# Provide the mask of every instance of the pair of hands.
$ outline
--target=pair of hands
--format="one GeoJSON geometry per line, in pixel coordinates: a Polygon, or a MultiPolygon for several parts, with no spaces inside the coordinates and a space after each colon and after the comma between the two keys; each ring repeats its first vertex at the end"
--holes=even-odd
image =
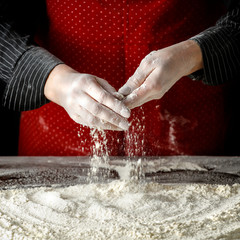
{"type": "Polygon", "coordinates": [[[130,110],[154,99],[159,99],[182,77],[202,68],[202,58],[200,48],[194,41],[189,40],[157,51],[152,52],[143,59],[133,76],[120,88],[118,92],[105,80],[95,76],[87,74],[81,74],[64,64],[57,65],[50,74],[45,85],[44,93],[47,98],[63,107],[74,121],[80,124],[92,127],[111,130],[127,130],[129,126],[128,118],[130,117],[130,110]]]}

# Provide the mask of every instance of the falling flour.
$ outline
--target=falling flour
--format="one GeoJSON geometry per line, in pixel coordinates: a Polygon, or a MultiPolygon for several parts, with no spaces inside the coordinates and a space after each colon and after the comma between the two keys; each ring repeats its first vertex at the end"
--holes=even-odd
{"type": "Polygon", "coordinates": [[[33,239],[40,240],[64,240],[117,239],[127,240],[136,239],[146,240],[151,239],[195,239],[240,239],[240,185],[236,184],[232,186],[225,185],[177,184],[139,183],[121,180],[117,180],[106,184],[87,184],[72,186],[64,188],[31,188],[0,191],[0,240],[29,240],[33,239]]]}
{"type": "MultiPolygon", "coordinates": [[[[105,131],[100,129],[92,128],[90,131],[90,135],[93,143],[92,148],[92,155],[90,159],[91,169],[89,176],[90,178],[88,179],[90,179],[96,176],[97,173],[100,166],[103,165],[104,165],[106,169],[109,169],[109,160],[108,142],[105,131]]],[[[107,178],[109,174],[109,172],[106,172],[105,177],[107,178]]]]}

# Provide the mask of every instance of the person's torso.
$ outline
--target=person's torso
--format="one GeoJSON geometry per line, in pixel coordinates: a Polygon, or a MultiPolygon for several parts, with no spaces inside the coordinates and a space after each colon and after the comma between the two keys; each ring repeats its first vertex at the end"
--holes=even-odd
{"type": "MultiPolygon", "coordinates": [[[[134,72],[143,58],[150,52],[187,39],[214,24],[216,20],[221,14],[221,5],[216,1],[190,0],[114,0],[93,0],[89,1],[71,0],[66,1],[52,0],[46,0],[49,19],[49,29],[48,33],[41,42],[43,46],[66,63],[81,73],[89,73],[105,79],[118,90],[134,72]]],[[[184,77],[160,100],[150,102],[132,111],[131,126],[128,132],[116,132],[106,131],[107,144],[110,155],[167,155],[190,154],[217,154],[221,149],[225,134],[225,119],[224,110],[225,104],[223,86],[211,87],[184,77]]],[[[64,110],[54,103],[50,103],[37,110],[23,113],[20,134],[20,155],[91,155],[94,144],[89,129],[73,122],[64,110]]]]}

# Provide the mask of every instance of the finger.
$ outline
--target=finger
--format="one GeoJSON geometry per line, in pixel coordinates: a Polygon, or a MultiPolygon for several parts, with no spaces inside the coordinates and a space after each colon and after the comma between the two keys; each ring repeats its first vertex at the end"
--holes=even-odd
{"type": "Polygon", "coordinates": [[[123,129],[116,126],[108,122],[106,122],[102,120],[100,120],[102,125],[101,126],[100,128],[106,130],[122,131],[123,131],[123,129]]]}
{"type": "Polygon", "coordinates": [[[99,83],[106,91],[110,93],[116,98],[121,101],[122,100],[124,99],[124,96],[116,91],[116,89],[110,85],[107,81],[101,78],[97,77],[96,78],[99,83]]]}
{"type": "Polygon", "coordinates": [[[89,111],[93,116],[97,117],[102,120],[106,122],[110,123],[115,126],[124,130],[127,130],[129,126],[129,124],[127,120],[123,117],[117,114],[110,109],[101,104],[93,99],[91,96],[86,95],[81,97],[81,101],[80,105],[89,111]]]}
{"type": "Polygon", "coordinates": [[[74,115],[72,118],[74,121],[84,126],[91,127],[89,128],[94,128],[106,130],[122,131],[124,130],[120,128],[111,124],[111,123],[106,122],[94,116],[89,112],[85,109],[80,106],[81,109],[80,112],[81,115],[80,115],[76,113],[74,115]],[[87,120],[83,120],[81,116],[85,116],[83,117],[87,120]]]}
{"type": "Polygon", "coordinates": [[[106,80],[98,77],[96,77],[96,79],[103,88],[110,93],[112,93],[117,92],[115,88],[109,84],[106,80]]]}
{"type": "Polygon", "coordinates": [[[94,124],[88,126],[91,128],[93,128],[105,130],[119,131],[123,131],[123,129],[116,126],[108,122],[106,122],[96,117],[95,116],[95,120],[94,124]]]}
{"type": "Polygon", "coordinates": [[[132,109],[142,105],[146,102],[147,102],[149,98],[146,93],[145,95],[143,92],[146,91],[141,89],[143,88],[139,87],[126,97],[124,101],[123,101],[126,106],[130,109],[132,109]]]}
{"type": "Polygon", "coordinates": [[[114,92],[113,95],[115,97],[119,100],[121,101],[124,100],[125,96],[124,98],[124,95],[123,95],[118,92],[114,92]]]}
{"type": "Polygon", "coordinates": [[[116,126],[110,123],[100,119],[99,118],[95,116],[86,109],[79,105],[74,107],[73,112],[69,113],[69,115],[75,122],[87,127],[98,128],[108,130],[123,131],[123,129],[116,126]]]}
{"type": "Polygon", "coordinates": [[[125,105],[131,109],[140,106],[149,101],[155,98],[157,89],[155,82],[157,82],[156,78],[159,77],[157,73],[157,71],[153,71],[147,78],[143,84],[132,92],[132,93],[128,95],[124,101],[123,101],[125,105]]]}
{"type": "Polygon", "coordinates": [[[130,111],[122,102],[117,99],[110,93],[103,88],[98,84],[96,84],[92,83],[89,89],[91,90],[86,93],[88,94],[94,99],[101,104],[107,107],[118,114],[125,118],[129,118],[130,116],[130,111]]]}
{"type": "Polygon", "coordinates": [[[118,92],[126,96],[133,92],[134,90],[141,86],[141,85],[149,75],[154,69],[151,64],[151,62],[145,59],[141,62],[141,64],[140,65],[135,72],[128,80],[119,90],[118,92]]]}

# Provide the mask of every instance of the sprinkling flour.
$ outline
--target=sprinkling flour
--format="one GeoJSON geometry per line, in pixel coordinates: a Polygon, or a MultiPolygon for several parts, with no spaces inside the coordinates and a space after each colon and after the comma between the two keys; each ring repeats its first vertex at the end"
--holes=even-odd
{"type": "Polygon", "coordinates": [[[15,240],[48,239],[55,240],[104,239],[142,239],[205,239],[240,239],[240,185],[236,184],[232,186],[225,185],[183,184],[167,185],[155,183],[138,183],[129,181],[117,180],[106,184],[85,184],[62,188],[36,188],[5,190],[0,192],[0,235],[2,240],[11,239],[15,240]]]}
{"type": "MultiPolygon", "coordinates": [[[[100,129],[92,128],[90,131],[90,135],[92,139],[93,143],[92,150],[92,155],[90,164],[91,164],[90,178],[91,178],[97,175],[96,174],[100,166],[103,165],[108,169],[109,163],[109,158],[108,143],[105,131],[100,129]]],[[[108,177],[109,172],[106,172],[106,177],[108,177]]]]}

